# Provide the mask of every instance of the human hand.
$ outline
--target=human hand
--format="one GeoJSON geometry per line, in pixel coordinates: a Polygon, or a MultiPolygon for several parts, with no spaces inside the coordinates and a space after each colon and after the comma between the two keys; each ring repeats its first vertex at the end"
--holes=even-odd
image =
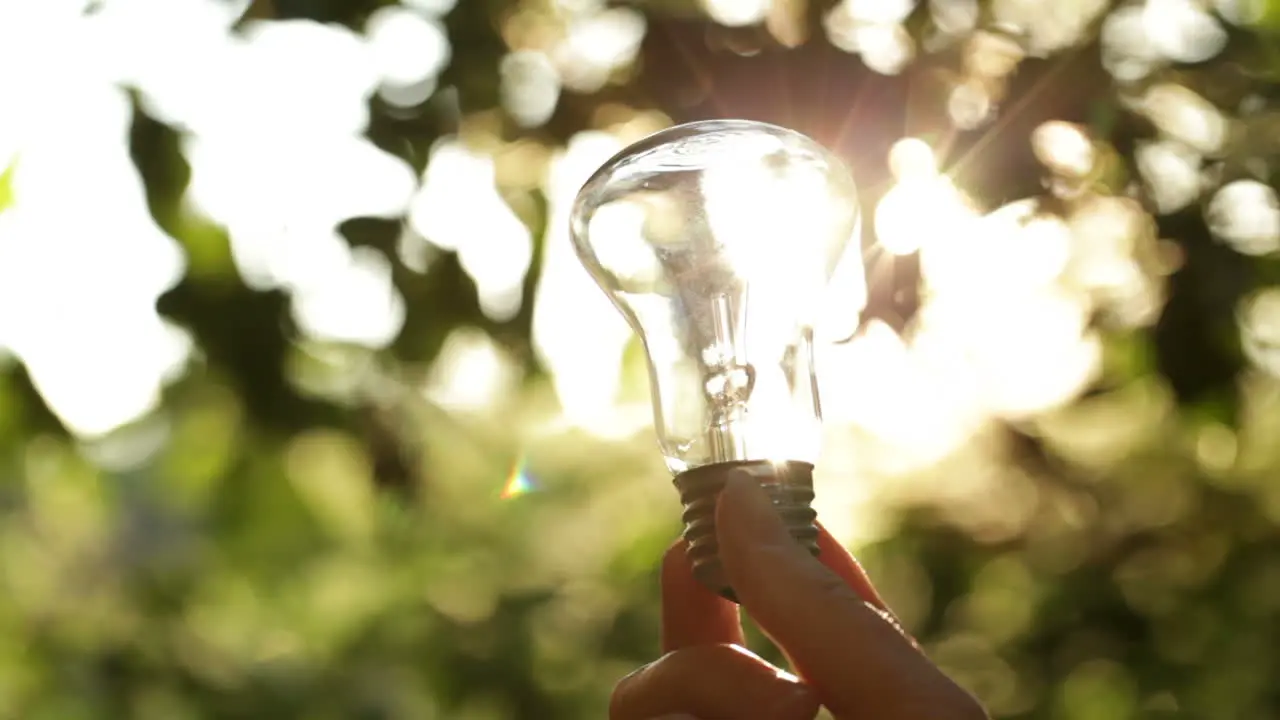
{"type": "Polygon", "coordinates": [[[611,700],[609,720],[813,720],[821,704],[840,720],[986,720],[987,714],[973,697],[944,675],[902,630],[852,556],[820,526],[820,558],[815,558],[791,538],[756,479],[739,471],[726,484],[718,501],[716,517],[720,559],[742,606],[786,656],[798,674],[786,673],[746,650],[738,607],[702,586],[693,578],[682,540],[665,554],[662,570],[663,657],[619,681],[611,700]]]}

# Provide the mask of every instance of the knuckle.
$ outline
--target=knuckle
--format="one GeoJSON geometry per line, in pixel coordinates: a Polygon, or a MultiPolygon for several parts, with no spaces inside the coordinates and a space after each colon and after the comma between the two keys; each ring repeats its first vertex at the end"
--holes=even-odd
{"type": "Polygon", "coordinates": [[[632,709],[635,704],[637,695],[643,688],[642,684],[645,673],[652,667],[653,663],[643,666],[633,671],[622,678],[615,684],[610,697],[608,715],[609,720],[631,720],[635,717],[632,709]]]}
{"type": "Polygon", "coordinates": [[[673,651],[621,678],[614,686],[609,703],[609,720],[642,720],[673,711],[688,694],[688,683],[703,668],[726,668],[750,661],[751,654],[746,650],[730,644],[693,646],[673,651]]]}

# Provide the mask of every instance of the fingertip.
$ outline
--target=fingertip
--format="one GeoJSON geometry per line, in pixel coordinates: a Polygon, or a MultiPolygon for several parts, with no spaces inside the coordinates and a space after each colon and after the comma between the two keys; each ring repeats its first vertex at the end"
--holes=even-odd
{"type": "Polygon", "coordinates": [[[665,582],[669,576],[692,575],[692,571],[687,556],[687,541],[682,537],[674,541],[663,554],[661,566],[662,579],[665,582]]]}
{"type": "Polygon", "coordinates": [[[664,653],[696,645],[739,644],[745,643],[737,606],[708,589],[695,579],[686,551],[688,545],[682,538],[672,544],[664,554],[661,569],[662,617],[662,644],[664,653]]]}
{"type": "Polygon", "coordinates": [[[727,545],[734,549],[763,545],[789,545],[790,535],[757,477],[745,469],[736,469],[729,474],[717,500],[716,514],[717,534],[722,550],[727,545]]]}
{"type": "Polygon", "coordinates": [[[803,546],[795,540],[784,524],[777,509],[756,478],[749,475],[736,475],[729,478],[720,494],[717,505],[717,537],[719,544],[719,555],[730,582],[742,605],[753,614],[779,612],[791,602],[784,588],[795,584],[782,579],[798,574],[809,575],[828,573],[803,546]]]}
{"type": "Polygon", "coordinates": [[[682,537],[671,544],[663,554],[660,571],[660,580],[664,599],[670,596],[679,596],[691,599],[700,599],[705,589],[697,581],[693,574],[692,565],[687,553],[688,543],[682,537]]]}

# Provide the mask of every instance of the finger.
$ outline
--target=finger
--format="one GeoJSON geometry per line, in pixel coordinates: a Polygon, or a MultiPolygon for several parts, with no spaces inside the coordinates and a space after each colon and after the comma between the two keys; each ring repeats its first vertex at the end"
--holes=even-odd
{"type": "Polygon", "coordinates": [[[680,539],[668,549],[663,558],[661,577],[662,599],[662,648],[665,653],[697,645],[745,644],[737,605],[712,592],[694,578],[686,552],[687,543],[680,539]]]}
{"type": "Polygon", "coordinates": [[[625,678],[615,687],[610,706],[610,720],[641,720],[681,713],[709,720],[736,720],[750,718],[764,720],[812,720],[820,707],[815,693],[792,676],[777,669],[743,648],[730,645],[700,645],[669,653],[625,678]]]}
{"type": "Polygon", "coordinates": [[[985,717],[977,703],[936,668],[894,626],[892,622],[859,595],[842,577],[823,565],[791,538],[767,496],[752,476],[741,474],[729,480],[719,498],[716,517],[720,558],[743,607],[792,660],[799,673],[837,717],[875,717],[884,720],[914,718],[985,717]]]}
{"type": "Polygon", "coordinates": [[[819,531],[818,541],[819,561],[833,572],[865,602],[881,613],[900,634],[904,636],[913,647],[919,650],[917,643],[904,628],[896,616],[883,600],[860,564],[847,549],[828,533],[821,523],[815,521],[819,531]]]}
{"type": "Polygon", "coordinates": [[[847,549],[834,538],[820,522],[814,521],[819,531],[817,542],[819,549],[819,560],[838,576],[866,602],[881,610],[888,610],[887,606],[880,596],[862,567],[847,549]]]}

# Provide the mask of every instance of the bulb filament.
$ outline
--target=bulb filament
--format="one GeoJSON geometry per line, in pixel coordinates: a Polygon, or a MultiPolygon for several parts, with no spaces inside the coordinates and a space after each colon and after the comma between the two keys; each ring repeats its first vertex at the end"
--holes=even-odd
{"type": "Polygon", "coordinates": [[[719,462],[744,459],[748,457],[745,423],[748,403],[755,386],[756,372],[754,367],[746,358],[746,313],[745,292],[734,295],[723,294],[715,297],[711,305],[714,351],[708,359],[704,386],[709,410],[709,444],[714,461],[719,462]]]}

